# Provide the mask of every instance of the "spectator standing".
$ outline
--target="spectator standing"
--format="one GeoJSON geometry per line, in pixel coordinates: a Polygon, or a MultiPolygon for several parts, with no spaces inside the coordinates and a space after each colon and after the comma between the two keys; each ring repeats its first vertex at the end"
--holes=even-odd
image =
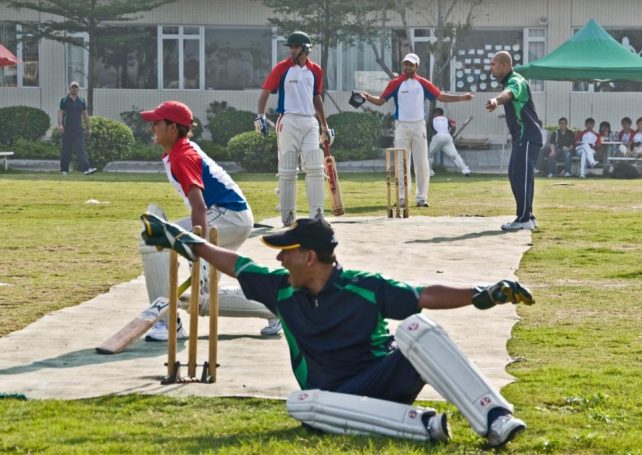
{"type": "Polygon", "coordinates": [[[58,128],[61,134],[61,172],[64,176],[68,174],[72,151],[76,151],[81,171],[83,175],[88,175],[96,172],[96,168],[91,167],[85,151],[85,131],[89,137],[91,133],[91,127],[90,118],[88,114],[85,99],[79,96],[79,83],[74,81],[69,84],[69,91],[67,95],[61,99],[57,116],[57,120],[58,128]],[[82,124],[84,120],[85,128],[82,124]]]}

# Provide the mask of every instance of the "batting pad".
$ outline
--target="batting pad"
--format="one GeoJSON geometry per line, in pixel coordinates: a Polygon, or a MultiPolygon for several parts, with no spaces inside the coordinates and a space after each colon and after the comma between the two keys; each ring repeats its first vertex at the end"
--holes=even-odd
{"type": "Polygon", "coordinates": [[[334,434],[348,434],[381,435],[430,442],[431,438],[422,420],[422,416],[428,412],[431,416],[436,414],[434,409],[415,407],[373,398],[311,389],[293,392],[287,397],[286,408],[290,416],[314,428],[334,434]]]}
{"type": "Polygon", "coordinates": [[[324,157],[323,153],[319,148],[302,152],[302,166],[305,173],[306,192],[310,219],[324,215],[324,185],[325,181],[324,170],[324,157]]]}
{"type": "Polygon", "coordinates": [[[142,258],[145,281],[149,302],[152,303],[159,297],[167,297],[169,293],[169,250],[158,251],[154,246],[147,246],[142,241],[139,247],[142,258]]]}
{"type": "Polygon", "coordinates": [[[512,412],[513,408],[489,383],[481,372],[454,343],[440,326],[421,314],[416,314],[403,321],[396,330],[395,337],[399,348],[425,381],[435,388],[437,392],[457,407],[467,419],[475,431],[482,436],[488,432],[487,414],[492,408],[501,407],[512,412]]]}
{"type": "MultiPolygon", "coordinates": [[[[219,316],[226,317],[253,317],[267,319],[274,319],[277,317],[261,303],[246,299],[240,287],[223,287],[218,289],[219,301],[219,316]]],[[[200,295],[199,306],[199,316],[209,316],[209,293],[200,295]]],[[[190,296],[186,294],[180,297],[179,304],[180,308],[189,312],[189,306],[190,296]]]]}
{"type": "Polygon", "coordinates": [[[296,219],[296,183],[298,168],[298,155],[296,151],[291,150],[289,151],[279,152],[278,176],[279,184],[279,191],[281,215],[281,219],[284,225],[288,225],[296,219]]]}

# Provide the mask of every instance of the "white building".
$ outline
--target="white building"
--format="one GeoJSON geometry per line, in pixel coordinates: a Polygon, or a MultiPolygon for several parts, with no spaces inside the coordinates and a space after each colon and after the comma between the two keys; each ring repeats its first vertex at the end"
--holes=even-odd
{"type": "MultiPolygon", "coordinates": [[[[119,119],[120,113],[134,108],[151,108],[165,100],[174,99],[187,103],[199,118],[205,121],[208,105],[214,101],[223,101],[242,110],[255,111],[261,84],[274,64],[286,55],[282,39],[266,20],[275,14],[259,0],[179,0],[141,15],[141,19],[124,24],[114,24],[110,30],[119,40],[127,37],[130,41],[100,48],[93,114],[119,119]]],[[[593,17],[618,40],[637,53],[642,52],[641,0],[485,0],[473,10],[473,29],[460,39],[460,48],[451,63],[446,89],[451,92],[477,91],[474,102],[446,105],[447,115],[460,120],[472,114],[476,118],[467,129],[466,136],[488,137],[495,143],[503,142],[506,134],[504,120],[484,110],[485,102],[498,87],[488,72],[489,57],[500,48],[510,50],[517,63],[527,63],[558,47],[593,17]]],[[[68,82],[76,80],[86,87],[87,55],[80,47],[47,41],[31,46],[15,44],[16,36],[28,29],[28,24],[49,18],[33,11],[9,9],[0,5],[0,41],[14,51],[25,64],[0,69],[0,106],[25,105],[41,108],[55,118],[59,100],[66,94],[68,82]]],[[[593,116],[597,121],[608,120],[616,131],[624,115],[635,120],[642,115],[642,83],[612,83],[607,91],[599,91],[594,85],[566,82],[530,81],[537,108],[545,125],[555,124],[560,116],[568,117],[572,127],[582,127],[586,117],[593,116]]],[[[337,105],[327,98],[325,103],[327,114],[353,109],[346,103],[352,89],[364,89],[376,93],[386,85],[387,77],[376,62],[372,50],[367,46],[341,44],[330,52],[330,61],[327,69],[330,95],[337,105]]],[[[424,45],[433,37],[435,0],[415,0],[420,12],[407,18],[415,50],[422,58],[420,73],[431,77],[431,62],[424,45]]],[[[398,22],[391,23],[385,62],[397,71],[400,59],[409,49],[404,30],[398,22]]],[[[467,8],[460,5],[456,12],[458,20],[465,20],[467,8]]],[[[312,58],[318,62],[319,48],[313,49],[312,58]]],[[[392,103],[386,103],[384,110],[390,110],[392,103]]]]}

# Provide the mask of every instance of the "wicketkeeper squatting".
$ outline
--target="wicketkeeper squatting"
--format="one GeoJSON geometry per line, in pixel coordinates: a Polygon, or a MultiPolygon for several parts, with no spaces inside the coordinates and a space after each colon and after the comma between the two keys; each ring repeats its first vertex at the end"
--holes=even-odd
{"type": "Polygon", "coordinates": [[[200,238],[151,214],[141,216],[144,225],[143,238],[147,244],[172,248],[190,260],[198,256],[213,264],[222,272],[237,278],[246,297],[261,303],[280,318],[290,351],[292,369],[302,390],[290,394],[286,406],[291,416],[310,426],[333,433],[379,434],[428,441],[446,441],[451,437],[446,415],[431,409],[417,408],[411,405],[425,384],[429,383],[445,398],[458,407],[477,433],[486,437],[491,446],[503,445],[527,426],[513,415],[513,406],[502,397],[440,327],[421,312],[423,308],[432,310],[457,308],[473,304],[482,311],[503,303],[534,303],[530,291],[516,282],[504,280],[489,287],[459,288],[440,285],[418,287],[386,278],[382,275],[344,269],[338,264],[334,251],[338,243],[331,225],[322,219],[299,219],[287,230],[261,237],[265,244],[278,250],[277,258],[284,268],[271,270],[229,250],[209,244],[200,238]],[[386,318],[403,320],[394,337],[389,333],[386,318]]]}

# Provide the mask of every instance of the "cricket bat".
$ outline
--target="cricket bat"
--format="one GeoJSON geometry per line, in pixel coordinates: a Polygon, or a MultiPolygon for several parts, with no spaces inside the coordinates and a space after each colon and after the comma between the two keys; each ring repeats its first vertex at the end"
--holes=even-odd
{"type": "Polygon", "coordinates": [[[463,123],[462,125],[456,133],[454,134],[453,139],[454,141],[464,129],[470,122],[473,118],[472,116],[469,116],[463,123]]]}
{"type": "Polygon", "coordinates": [[[337,173],[335,160],[330,151],[330,146],[328,140],[324,144],[324,165],[327,178],[331,201],[333,215],[338,216],[345,214],[337,173]]]}
{"type": "MultiPolygon", "coordinates": [[[[103,342],[101,345],[95,348],[98,354],[116,354],[123,351],[146,332],[160,319],[166,315],[169,307],[169,299],[164,297],[159,297],[146,309],[116,333],[103,342]]],[[[178,291],[179,296],[191,285],[191,277],[180,285],[178,291]]]]}

